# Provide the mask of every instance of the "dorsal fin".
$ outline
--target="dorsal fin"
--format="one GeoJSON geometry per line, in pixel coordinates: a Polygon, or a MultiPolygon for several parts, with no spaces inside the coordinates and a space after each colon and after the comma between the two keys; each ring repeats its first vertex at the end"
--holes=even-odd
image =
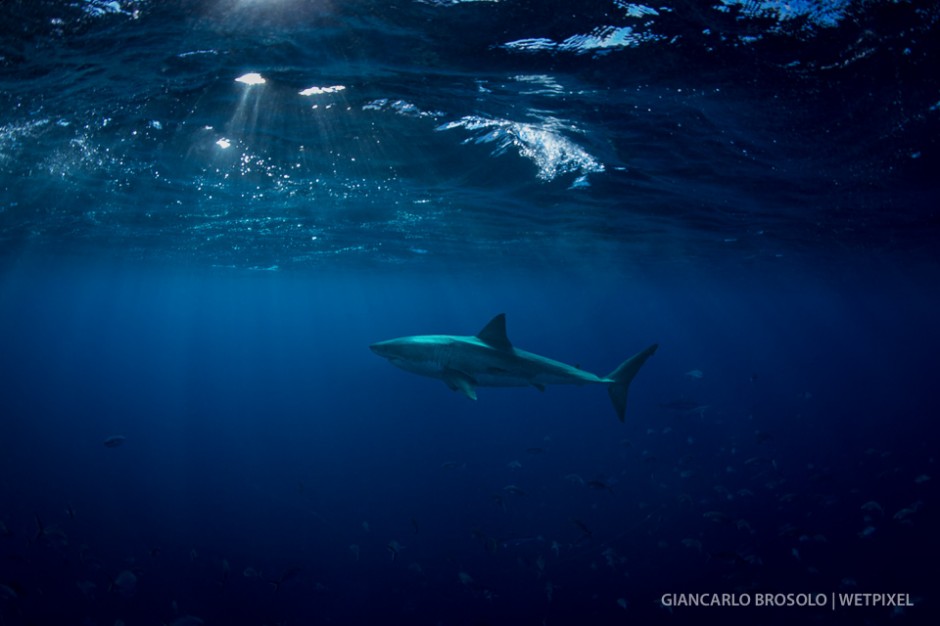
{"type": "Polygon", "coordinates": [[[512,350],[512,345],[507,336],[505,322],[505,314],[502,313],[497,315],[476,335],[478,339],[495,348],[503,350],[512,350]]]}

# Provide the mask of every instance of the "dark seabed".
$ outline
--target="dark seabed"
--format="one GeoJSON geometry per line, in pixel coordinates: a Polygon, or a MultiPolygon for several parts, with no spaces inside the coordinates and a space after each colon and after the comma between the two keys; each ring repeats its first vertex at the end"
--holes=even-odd
{"type": "MultiPolygon", "coordinates": [[[[939,615],[938,448],[940,322],[940,3],[897,0],[671,0],[646,6],[619,0],[315,0],[6,0],[0,4],[0,626],[408,624],[419,626],[671,624],[933,624],[939,615]],[[601,385],[478,389],[475,403],[440,380],[404,372],[368,350],[375,341],[420,334],[474,335],[503,312],[512,344],[604,377],[638,350],[660,344],[633,380],[623,424],[601,385]]],[[[478,382],[451,362],[449,381],[478,382]]]]}

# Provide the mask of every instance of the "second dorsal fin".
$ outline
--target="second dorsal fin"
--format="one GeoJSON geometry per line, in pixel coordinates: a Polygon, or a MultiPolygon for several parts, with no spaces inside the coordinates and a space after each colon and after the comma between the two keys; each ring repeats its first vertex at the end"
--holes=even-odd
{"type": "Polygon", "coordinates": [[[476,336],[480,340],[490,346],[502,350],[512,350],[512,345],[507,336],[506,329],[505,314],[502,313],[495,316],[476,336]]]}

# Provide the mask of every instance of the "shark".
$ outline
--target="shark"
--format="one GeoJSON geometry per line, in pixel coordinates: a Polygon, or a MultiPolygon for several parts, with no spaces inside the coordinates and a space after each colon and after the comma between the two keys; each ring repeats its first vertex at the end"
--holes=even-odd
{"type": "Polygon", "coordinates": [[[405,371],[441,380],[452,390],[460,393],[472,400],[477,400],[476,387],[534,387],[542,392],[547,385],[602,385],[606,387],[619,421],[624,422],[629,386],[647,359],[656,352],[659,344],[653,344],[624,361],[608,375],[602,377],[573,366],[517,348],[509,340],[506,330],[506,315],[502,313],[492,318],[475,336],[445,335],[422,335],[402,337],[374,343],[369,346],[372,351],[405,371]]]}

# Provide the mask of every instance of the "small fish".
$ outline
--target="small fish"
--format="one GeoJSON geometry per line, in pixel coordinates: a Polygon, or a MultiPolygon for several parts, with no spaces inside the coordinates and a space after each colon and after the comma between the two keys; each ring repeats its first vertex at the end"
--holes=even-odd
{"type": "Polygon", "coordinates": [[[356,561],[359,561],[360,555],[360,549],[359,545],[355,544],[350,544],[349,549],[353,556],[356,561]]]}
{"type": "Polygon", "coordinates": [[[484,536],[483,541],[483,545],[485,552],[492,554],[497,553],[500,544],[495,538],[488,536],[484,536]]]}
{"type": "Polygon", "coordinates": [[[68,545],[68,538],[64,531],[54,526],[46,527],[37,514],[33,514],[37,530],[32,542],[37,543],[41,542],[49,547],[62,548],[68,545]]]}
{"type": "Polygon", "coordinates": [[[391,560],[394,561],[396,560],[400,552],[403,548],[403,546],[393,539],[392,541],[389,541],[386,547],[390,555],[391,560]]]}
{"type": "MultiPolygon", "coordinates": [[[[87,580],[77,581],[76,585],[84,596],[89,599],[94,599],[94,590],[96,589],[97,585],[93,582],[87,580]]],[[[2,592],[0,592],[0,598],[2,598],[2,592]]]]}
{"type": "Polygon", "coordinates": [[[909,507],[904,508],[900,510],[893,515],[893,519],[901,522],[910,523],[909,518],[915,514],[920,508],[922,504],[921,502],[917,502],[909,507]]]}
{"type": "Polygon", "coordinates": [[[685,373],[685,376],[695,379],[703,379],[704,373],[699,369],[694,369],[685,373]]]}
{"type": "Polygon", "coordinates": [[[231,572],[231,567],[227,559],[221,559],[221,574],[219,579],[217,583],[220,587],[225,588],[228,582],[231,572]]]}
{"type": "Polygon", "coordinates": [[[931,480],[930,476],[926,474],[921,474],[914,479],[915,484],[923,484],[931,480]]]}
{"type": "Polygon", "coordinates": [[[0,601],[6,601],[18,599],[18,595],[14,589],[4,584],[0,584],[0,601]]]}
{"type": "Polygon", "coordinates": [[[659,402],[659,408],[674,411],[690,412],[695,410],[702,406],[702,404],[693,400],[672,400],[668,402],[659,402]]]}
{"type": "Polygon", "coordinates": [[[622,598],[618,598],[616,602],[618,606],[620,606],[623,610],[627,610],[627,608],[628,604],[626,599],[622,598]]]}
{"type": "Polygon", "coordinates": [[[883,515],[884,514],[883,507],[877,502],[872,500],[867,502],[860,507],[862,511],[871,512],[877,512],[883,515]]]}
{"type": "Polygon", "coordinates": [[[570,521],[574,524],[580,529],[584,536],[591,537],[593,534],[589,527],[585,523],[580,520],[575,518],[570,521]]]}
{"type": "Polygon", "coordinates": [[[511,495],[518,496],[525,496],[527,493],[515,485],[507,485],[502,489],[511,495]]]}
{"type": "Polygon", "coordinates": [[[729,516],[724,513],[717,511],[710,511],[703,513],[703,517],[708,520],[717,523],[729,523],[733,521],[729,516]]]}
{"type": "Polygon", "coordinates": [[[168,626],[200,626],[204,624],[204,621],[200,618],[191,615],[187,615],[176,619],[169,623],[168,626]]]}
{"type": "Polygon", "coordinates": [[[703,545],[702,542],[696,539],[692,538],[686,538],[681,541],[682,545],[687,548],[696,550],[700,553],[703,549],[703,545]]]}
{"type": "Polygon", "coordinates": [[[599,490],[606,490],[613,494],[613,489],[606,483],[600,480],[590,480],[585,484],[589,487],[599,490]]]}
{"type": "Polygon", "coordinates": [[[105,447],[114,448],[119,446],[125,443],[127,437],[120,435],[114,435],[116,436],[111,436],[105,439],[103,443],[105,447]]]}
{"type": "Polygon", "coordinates": [[[274,587],[274,592],[277,593],[282,584],[291,580],[297,576],[303,569],[299,567],[290,567],[281,574],[281,575],[277,580],[268,582],[274,587]]]}
{"type": "Polygon", "coordinates": [[[458,577],[461,583],[466,586],[471,586],[474,582],[473,578],[465,572],[461,571],[458,573],[458,577]]]}
{"type": "Polygon", "coordinates": [[[785,537],[796,537],[802,534],[802,530],[798,527],[792,524],[787,523],[779,527],[778,532],[778,536],[785,537]]]}
{"type": "Polygon", "coordinates": [[[577,474],[573,473],[565,476],[565,480],[570,483],[575,484],[583,485],[585,482],[582,477],[577,474]]]}
{"type": "Polygon", "coordinates": [[[661,408],[687,414],[698,412],[699,413],[704,413],[704,410],[709,407],[693,400],[687,400],[681,399],[658,404],[661,408]]]}
{"type": "Polygon", "coordinates": [[[122,570],[112,582],[109,591],[116,589],[123,595],[128,596],[132,596],[135,594],[138,577],[130,570],[122,570]]]}
{"type": "Polygon", "coordinates": [[[419,530],[419,525],[417,520],[413,517],[411,519],[411,523],[413,527],[416,534],[418,534],[419,530]]]}
{"type": "Polygon", "coordinates": [[[536,455],[541,454],[546,451],[545,450],[544,448],[538,447],[532,447],[525,449],[528,454],[536,455]]]}
{"type": "Polygon", "coordinates": [[[710,557],[723,562],[737,566],[748,565],[748,559],[735,551],[721,551],[719,552],[709,554],[710,557]]]}
{"type": "Polygon", "coordinates": [[[506,539],[499,542],[499,544],[503,549],[514,548],[521,546],[532,544],[539,544],[544,542],[545,540],[543,536],[539,535],[540,536],[522,537],[518,537],[506,539]]]}
{"type": "Polygon", "coordinates": [[[521,463],[517,460],[513,460],[507,464],[507,467],[512,470],[517,470],[522,468],[523,467],[521,463]]]}
{"type": "Polygon", "coordinates": [[[758,465],[772,462],[771,458],[764,456],[755,456],[749,458],[744,461],[744,465],[749,466],[754,465],[758,465]]]}
{"type": "Polygon", "coordinates": [[[43,536],[45,532],[44,526],[41,519],[38,514],[34,514],[34,519],[37,529],[36,533],[34,537],[34,541],[38,542],[43,536]]]}

